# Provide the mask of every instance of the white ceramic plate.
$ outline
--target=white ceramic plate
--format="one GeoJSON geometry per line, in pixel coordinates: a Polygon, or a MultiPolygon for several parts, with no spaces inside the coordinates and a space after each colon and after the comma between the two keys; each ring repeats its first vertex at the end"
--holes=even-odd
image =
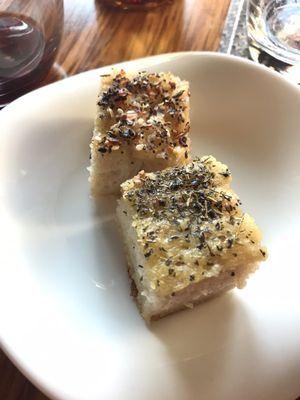
{"type": "Polygon", "coordinates": [[[129,295],[129,284],[124,256],[114,220],[115,201],[110,199],[97,205],[90,199],[86,168],[89,162],[89,144],[93,122],[99,74],[107,69],[90,71],[33,92],[13,103],[0,113],[0,234],[1,242],[0,265],[0,317],[1,339],[4,349],[17,366],[38,386],[52,398],[67,400],[154,400],[213,400],[252,399],[293,400],[300,395],[300,264],[299,260],[300,192],[300,91],[278,75],[245,60],[212,53],[177,53],[128,62],[128,67],[158,71],[171,71],[190,81],[192,96],[192,135],[194,154],[212,154],[230,166],[234,180],[234,187],[241,196],[244,206],[255,218],[264,233],[270,256],[243,291],[235,291],[190,310],[173,315],[155,323],[149,328],[145,325],[129,295]]]}

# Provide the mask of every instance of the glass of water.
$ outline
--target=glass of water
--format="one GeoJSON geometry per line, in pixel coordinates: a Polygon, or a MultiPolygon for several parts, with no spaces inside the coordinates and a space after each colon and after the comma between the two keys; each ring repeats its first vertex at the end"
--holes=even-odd
{"type": "Polygon", "coordinates": [[[300,0],[248,0],[247,15],[247,22],[248,36],[253,43],[267,53],[276,58],[286,63],[294,65],[300,63],[300,0]]]}

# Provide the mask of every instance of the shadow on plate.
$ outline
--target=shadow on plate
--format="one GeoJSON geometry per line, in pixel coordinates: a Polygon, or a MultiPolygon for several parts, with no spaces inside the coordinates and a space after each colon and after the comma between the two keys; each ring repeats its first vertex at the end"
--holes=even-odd
{"type": "Polygon", "coordinates": [[[244,300],[238,295],[242,292],[235,290],[201,304],[192,310],[183,311],[160,320],[151,326],[151,331],[163,345],[168,355],[169,363],[180,384],[178,385],[182,390],[182,400],[192,400],[201,398],[200,393],[205,394],[205,400],[228,399],[239,399],[248,400],[259,399],[264,400],[272,398],[280,400],[294,393],[296,398],[298,388],[295,386],[299,365],[295,358],[290,362],[289,369],[283,372],[280,353],[274,348],[276,341],[270,341],[270,333],[263,332],[266,328],[264,321],[257,321],[258,316],[244,300]],[[261,375],[262,371],[266,371],[263,381],[261,375]],[[271,359],[274,364],[270,370],[271,359]]]}
{"type": "Polygon", "coordinates": [[[184,311],[161,320],[152,325],[151,330],[164,345],[182,386],[184,390],[184,400],[195,400],[200,393],[205,393],[205,400],[211,400],[219,398],[226,399],[238,392],[237,385],[242,385],[243,381],[249,374],[247,360],[244,364],[236,361],[250,355],[252,359],[260,359],[255,335],[252,330],[248,312],[244,304],[235,296],[233,291],[205,302],[192,310],[184,311]],[[240,374],[236,381],[232,381],[232,374],[240,374]],[[239,371],[233,370],[239,365],[239,371]]]}

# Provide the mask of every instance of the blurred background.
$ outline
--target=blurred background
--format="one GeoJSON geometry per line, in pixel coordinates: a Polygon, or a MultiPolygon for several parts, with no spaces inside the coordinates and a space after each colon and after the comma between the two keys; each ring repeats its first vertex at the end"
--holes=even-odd
{"type": "Polygon", "coordinates": [[[87,0],[65,0],[65,24],[62,45],[58,55],[58,62],[64,67],[68,74],[71,74],[104,65],[146,56],[169,52],[189,50],[217,50],[224,21],[230,0],[174,0],[162,7],[150,12],[124,12],[107,8],[102,5],[101,1],[87,0]]]}

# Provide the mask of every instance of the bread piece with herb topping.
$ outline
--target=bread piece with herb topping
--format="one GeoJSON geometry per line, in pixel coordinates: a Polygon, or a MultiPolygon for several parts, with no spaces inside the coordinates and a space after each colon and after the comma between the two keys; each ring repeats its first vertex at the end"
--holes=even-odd
{"type": "Polygon", "coordinates": [[[102,76],[101,89],[98,100],[98,108],[91,145],[91,155],[90,180],[92,193],[95,197],[102,194],[117,194],[120,190],[120,184],[133,176],[142,169],[146,171],[155,171],[172,166],[185,164],[189,161],[190,153],[190,146],[189,131],[190,127],[189,112],[189,83],[181,80],[170,73],[148,73],[144,72],[128,73],[121,70],[102,76]]]}
{"type": "Polygon", "coordinates": [[[142,315],[147,321],[160,318],[174,312],[194,305],[215,295],[236,287],[241,288],[245,285],[247,277],[258,268],[259,262],[265,260],[267,256],[266,250],[261,244],[261,233],[254,221],[248,214],[243,213],[240,200],[230,187],[231,175],[227,167],[211,156],[207,156],[180,167],[171,168],[154,173],[146,173],[142,171],[136,176],[121,185],[122,196],[117,209],[117,213],[123,236],[129,264],[129,273],[136,287],[136,299],[142,315]]]}

